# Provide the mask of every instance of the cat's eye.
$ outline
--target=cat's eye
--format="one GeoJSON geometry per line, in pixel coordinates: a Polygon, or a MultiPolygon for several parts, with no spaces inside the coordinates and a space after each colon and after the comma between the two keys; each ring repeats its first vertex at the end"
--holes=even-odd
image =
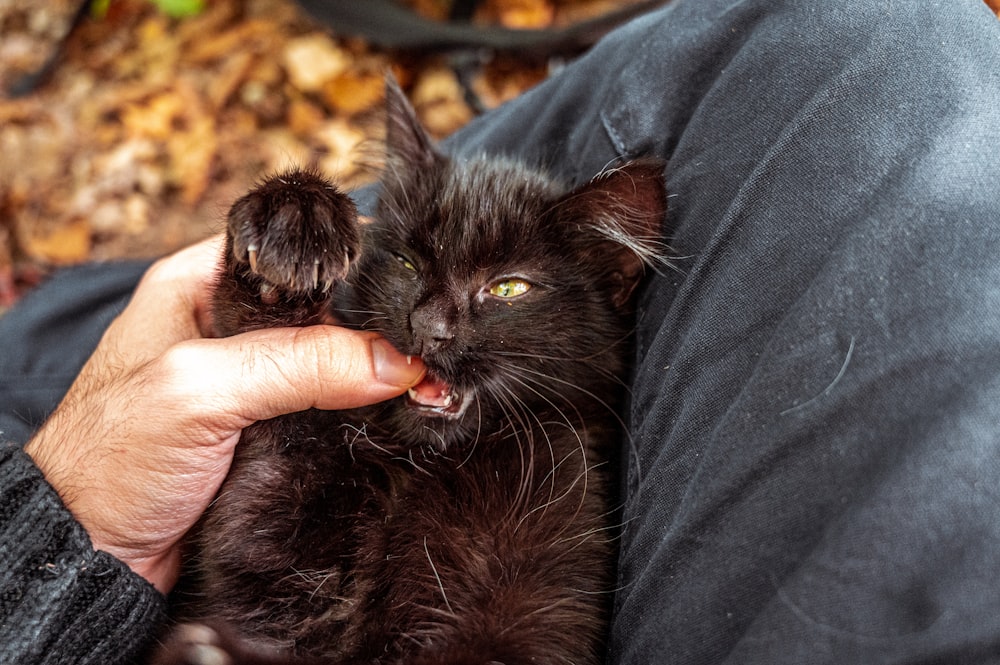
{"type": "Polygon", "coordinates": [[[525,280],[514,278],[503,280],[493,285],[489,290],[490,294],[497,297],[506,299],[518,297],[524,294],[531,289],[532,285],[525,280]]]}
{"type": "Polygon", "coordinates": [[[415,272],[416,268],[414,264],[408,259],[404,256],[396,253],[395,257],[403,267],[410,271],[415,272]]]}

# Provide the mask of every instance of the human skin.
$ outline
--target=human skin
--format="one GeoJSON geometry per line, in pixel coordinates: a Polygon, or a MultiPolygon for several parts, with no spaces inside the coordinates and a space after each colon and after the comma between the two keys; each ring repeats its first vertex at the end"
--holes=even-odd
{"type": "Polygon", "coordinates": [[[212,283],[222,247],[222,237],[215,237],[154,263],[140,283],[129,305],[109,328],[62,402],[25,448],[90,536],[94,548],[116,556],[165,594],[176,583],[179,567],[179,543],[211,501],[227,473],[242,429],[256,421],[309,408],[340,409],[374,403],[399,395],[421,380],[425,370],[418,359],[407,359],[377,335],[331,326],[259,330],[225,338],[211,338],[209,308],[212,283]]]}

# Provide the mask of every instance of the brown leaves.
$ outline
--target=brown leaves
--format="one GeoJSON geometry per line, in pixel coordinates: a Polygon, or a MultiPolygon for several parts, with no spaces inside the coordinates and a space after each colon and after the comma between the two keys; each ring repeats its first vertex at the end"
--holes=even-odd
{"type": "Polygon", "coordinates": [[[323,103],[333,112],[350,116],[370,110],[380,103],[384,95],[385,80],[384,63],[372,61],[366,66],[357,62],[349,69],[324,83],[321,92],[323,103]]]}
{"type": "Polygon", "coordinates": [[[464,94],[456,76],[452,70],[443,66],[430,67],[419,73],[412,87],[411,100],[422,122],[432,135],[443,136],[449,134],[456,128],[460,127],[472,119],[472,113],[464,101],[464,94]]]}
{"type": "MultiPolygon", "coordinates": [[[[455,75],[440,59],[397,56],[378,52],[355,40],[338,39],[306,18],[290,0],[267,2],[215,0],[199,15],[181,20],[166,17],[145,0],[114,0],[103,20],[87,20],[75,34],[52,82],[25,100],[0,100],[0,201],[4,201],[0,240],[0,263],[34,261],[49,264],[113,257],[160,254],[217,230],[227,204],[261,175],[291,166],[312,166],[350,186],[371,177],[359,167],[364,146],[381,137],[380,111],[386,71],[393,71],[410,92],[416,109],[433,134],[446,136],[470,120],[473,114],[455,75]]],[[[9,31],[0,50],[0,83],[9,83],[17,72],[37,67],[65,29],[76,0],[54,0],[41,7],[27,0],[12,0],[0,10],[3,25],[26,25],[24,33],[9,31]]],[[[545,70],[506,59],[489,65],[475,83],[475,90],[488,106],[499,104],[541,79],[545,70]]],[[[553,0],[487,0],[474,20],[516,27],[540,27],[552,23],[557,12],[553,0]]],[[[423,10],[440,18],[448,16],[449,0],[422,0],[423,10]]],[[[560,8],[589,2],[562,0],[560,8]]]]}
{"type": "Polygon", "coordinates": [[[57,227],[45,235],[36,236],[29,233],[22,236],[21,241],[24,248],[30,256],[42,259],[52,264],[61,265],[82,262],[88,258],[91,250],[91,230],[88,222],[81,219],[76,219],[57,227]]]}
{"type": "MultiPolygon", "coordinates": [[[[272,56],[307,24],[291,4],[265,8],[250,17],[236,0],[213,2],[204,14],[180,21],[169,19],[140,0],[117,0],[105,20],[86,22],[71,42],[66,58],[50,84],[25,100],[0,100],[0,113],[17,121],[0,123],[0,146],[7,148],[0,170],[0,196],[18,203],[6,206],[5,255],[49,262],[63,262],[122,255],[158,254],[210,232],[232,191],[243,187],[270,164],[246,157],[248,139],[268,125],[285,121],[284,74],[272,56]],[[225,148],[235,143],[240,149],[227,152],[225,148]]],[[[7,83],[15,77],[7,66],[23,69],[39,64],[5,61],[0,52],[0,80],[7,83]]],[[[75,3],[64,0],[61,4],[66,12],[75,3]]]]}
{"type": "Polygon", "coordinates": [[[351,57],[349,53],[335,44],[332,39],[323,34],[316,33],[292,39],[286,44],[282,53],[282,63],[293,87],[303,93],[319,92],[323,85],[348,69],[351,65],[351,57]]]}
{"type": "Polygon", "coordinates": [[[555,7],[546,0],[488,0],[481,5],[477,15],[478,19],[485,22],[494,22],[509,28],[518,29],[534,29],[550,27],[554,23],[555,15],[555,7]]]}
{"type": "MultiPolygon", "coordinates": [[[[292,166],[313,166],[351,187],[370,177],[359,166],[363,146],[381,137],[380,111],[385,72],[393,71],[411,97],[422,120],[437,137],[451,134],[473,116],[457,77],[443,59],[378,52],[355,40],[335,38],[305,17],[292,0],[213,0],[200,15],[180,20],[166,17],[145,0],[113,0],[104,20],[88,20],[74,36],[52,81],[27,99],[0,99],[0,299],[8,299],[23,266],[163,253],[219,229],[227,205],[263,174],[292,166]]],[[[0,84],[8,84],[23,72],[39,66],[64,31],[77,0],[9,0],[0,6],[0,24],[6,29],[0,44],[0,84]]],[[[563,24],[613,9],[634,0],[482,0],[473,21],[517,28],[536,28],[563,24]]],[[[475,76],[471,87],[486,107],[497,106],[545,78],[545,64],[496,57],[475,76]]],[[[451,0],[409,0],[411,5],[432,18],[447,18],[451,0]]],[[[1000,0],[986,0],[994,10],[1000,9],[1000,0]]]]}

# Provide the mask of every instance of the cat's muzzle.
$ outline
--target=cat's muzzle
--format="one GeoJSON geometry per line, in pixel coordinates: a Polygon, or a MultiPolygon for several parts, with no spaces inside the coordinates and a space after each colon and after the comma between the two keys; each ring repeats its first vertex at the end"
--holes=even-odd
{"type": "Polygon", "coordinates": [[[460,391],[450,384],[435,376],[428,373],[420,383],[408,390],[407,397],[407,406],[424,416],[456,419],[460,418],[471,403],[473,395],[472,391],[460,391]]]}

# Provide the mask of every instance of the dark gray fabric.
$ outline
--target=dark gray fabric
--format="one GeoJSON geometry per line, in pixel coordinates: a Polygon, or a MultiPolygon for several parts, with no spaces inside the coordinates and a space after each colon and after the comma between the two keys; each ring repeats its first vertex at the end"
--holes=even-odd
{"type": "Polygon", "coordinates": [[[654,278],[645,292],[630,424],[632,429],[612,657],[615,663],[868,663],[993,662],[1000,659],[1000,316],[1000,58],[1000,24],[981,2],[838,2],[682,1],[610,38],[567,72],[461,133],[451,144],[459,154],[497,150],[531,155],[573,180],[586,177],[616,157],[650,152],[668,157],[669,228],[680,271],[654,278]]]}
{"type": "Polygon", "coordinates": [[[579,182],[618,158],[654,153],[668,159],[669,235],[679,270],[652,277],[643,293],[627,457],[618,591],[610,656],[614,663],[1000,663],[1000,381],[1000,130],[1000,24],[980,0],[905,2],[850,0],[834,3],[768,0],[678,0],[618,32],[539,88],[475,122],[446,144],[459,157],[482,151],[520,156],[579,182]]]}
{"type": "Polygon", "coordinates": [[[80,266],[58,272],[42,287],[30,293],[11,310],[0,318],[0,441],[25,443],[59,402],[99,341],[107,325],[126,305],[136,284],[150,263],[137,261],[80,266]]]}

